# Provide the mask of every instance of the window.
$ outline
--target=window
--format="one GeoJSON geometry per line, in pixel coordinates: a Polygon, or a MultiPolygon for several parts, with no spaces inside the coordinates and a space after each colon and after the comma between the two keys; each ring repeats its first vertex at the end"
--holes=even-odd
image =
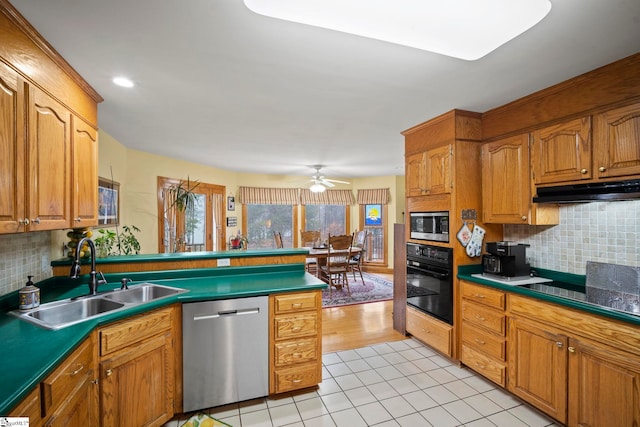
{"type": "Polygon", "coordinates": [[[387,245],[387,221],[389,194],[389,189],[368,189],[358,190],[357,198],[357,202],[360,206],[360,228],[367,230],[367,235],[365,245],[365,257],[362,263],[372,265],[387,265],[386,255],[388,250],[387,245]]]}
{"type": "Polygon", "coordinates": [[[243,205],[243,216],[246,220],[246,226],[245,231],[249,244],[249,248],[274,248],[275,244],[273,232],[281,232],[284,247],[293,247],[294,231],[294,219],[296,211],[296,207],[292,205],[268,204],[250,204],[248,205],[243,205]]]}
{"type": "Polygon", "coordinates": [[[323,240],[326,240],[329,234],[336,235],[348,234],[347,227],[348,206],[340,205],[307,205],[304,209],[304,221],[303,226],[305,230],[319,230],[323,240]]]}
{"type": "Polygon", "coordinates": [[[223,219],[225,187],[217,185],[191,181],[186,181],[162,177],[158,177],[158,249],[160,253],[169,252],[202,251],[221,250],[225,249],[225,229],[222,223],[223,219]],[[195,196],[193,206],[189,206],[180,211],[171,200],[171,193],[169,189],[181,184],[191,189],[195,196]]]}

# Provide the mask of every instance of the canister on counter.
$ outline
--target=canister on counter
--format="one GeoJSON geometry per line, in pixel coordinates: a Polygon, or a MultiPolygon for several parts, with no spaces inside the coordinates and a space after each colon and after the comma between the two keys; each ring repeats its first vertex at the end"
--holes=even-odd
{"type": "Polygon", "coordinates": [[[40,289],[33,284],[32,280],[31,280],[33,276],[28,276],[28,280],[25,287],[24,287],[19,290],[19,310],[24,311],[32,309],[38,307],[40,304],[40,289]]]}

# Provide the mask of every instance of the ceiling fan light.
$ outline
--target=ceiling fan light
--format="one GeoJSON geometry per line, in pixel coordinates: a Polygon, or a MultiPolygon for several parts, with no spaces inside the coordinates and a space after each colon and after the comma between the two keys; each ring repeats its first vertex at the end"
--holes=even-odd
{"type": "Polygon", "coordinates": [[[407,0],[397,1],[345,0],[244,0],[244,4],[255,13],[271,17],[361,36],[393,43],[467,60],[477,60],[528,30],[542,20],[552,8],[549,0],[446,0],[407,0]]]}
{"type": "Polygon", "coordinates": [[[313,184],[310,188],[310,191],[316,193],[321,193],[325,191],[326,189],[326,187],[320,184],[316,183],[317,184],[313,184]]]}

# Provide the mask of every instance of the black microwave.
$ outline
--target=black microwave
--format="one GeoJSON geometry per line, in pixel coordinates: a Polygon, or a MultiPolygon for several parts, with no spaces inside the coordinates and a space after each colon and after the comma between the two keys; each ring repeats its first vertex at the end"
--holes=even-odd
{"type": "Polygon", "coordinates": [[[445,211],[439,212],[410,212],[410,238],[419,240],[443,242],[449,242],[449,212],[445,211]]]}

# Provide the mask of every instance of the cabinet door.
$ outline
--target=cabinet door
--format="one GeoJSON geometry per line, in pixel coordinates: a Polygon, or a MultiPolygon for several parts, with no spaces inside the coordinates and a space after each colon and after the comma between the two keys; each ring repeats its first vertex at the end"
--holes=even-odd
{"type": "Polygon", "coordinates": [[[99,426],[98,413],[98,402],[97,385],[88,377],[77,389],[66,398],[64,404],[51,415],[45,424],[46,427],[74,427],[99,426]]]}
{"type": "Polygon", "coordinates": [[[540,129],[534,132],[532,148],[533,179],[535,184],[550,184],[561,183],[569,181],[588,180],[594,177],[591,168],[592,161],[591,122],[590,116],[577,119],[540,129]]]}
{"type": "Polygon", "coordinates": [[[173,416],[173,399],[174,391],[173,382],[175,357],[173,351],[172,337],[170,332],[156,336],[118,352],[100,363],[100,389],[102,426],[160,426],[173,416]]]}
{"type": "Polygon", "coordinates": [[[25,201],[25,147],[23,127],[25,112],[23,82],[18,78],[17,74],[0,63],[0,124],[0,154],[0,189],[0,233],[11,233],[22,232],[26,230],[24,205],[25,201]]]}
{"type": "Polygon", "coordinates": [[[509,322],[508,351],[508,363],[509,371],[508,390],[535,406],[542,411],[562,422],[566,423],[567,405],[567,346],[568,338],[540,324],[512,317],[509,322]]]}
{"type": "Polygon", "coordinates": [[[29,137],[28,174],[28,215],[30,231],[60,229],[71,227],[70,215],[71,203],[71,113],[59,103],[32,85],[29,90],[30,96],[28,133],[29,137]]]}
{"type": "Polygon", "coordinates": [[[594,167],[599,178],[611,177],[640,176],[640,104],[635,104],[599,114],[596,118],[595,127],[597,145],[596,147],[597,154],[595,158],[594,167]]]}
{"type": "Polygon", "coordinates": [[[528,135],[524,134],[489,143],[483,145],[481,150],[482,166],[483,220],[487,223],[508,223],[525,224],[529,223],[529,209],[531,202],[529,168],[528,135]]]}
{"type": "Polygon", "coordinates": [[[638,356],[621,351],[608,346],[604,346],[593,342],[571,339],[569,343],[569,425],[589,427],[606,426],[640,426],[640,365],[638,356]]]}
{"type": "Polygon", "coordinates": [[[405,164],[406,197],[421,196],[425,189],[424,177],[426,172],[424,170],[425,166],[424,159],[425,153],[420,153],[414,154],[406,157],[405,164]]]}
{"type": "Polygon", "coordinates": [[[425,166],[424,170],[426,174],[424,181],[427,194],[440,194],[451,193],[452,180],[451,167],[451,161],[453,154],[451,145],[448,145],[427,151],[424,158],[425,166]]]}
{"type": "Polygon", "coordinates": [[[97,131],[80,119],[74,116],[73,121],[72,145],[73,147],[73,227],[81,227],[94,226],[98,224],[97,216],[98,196],[97,188],[98,184],[97,167],[97,160],[98,146],[97,131]]]}

